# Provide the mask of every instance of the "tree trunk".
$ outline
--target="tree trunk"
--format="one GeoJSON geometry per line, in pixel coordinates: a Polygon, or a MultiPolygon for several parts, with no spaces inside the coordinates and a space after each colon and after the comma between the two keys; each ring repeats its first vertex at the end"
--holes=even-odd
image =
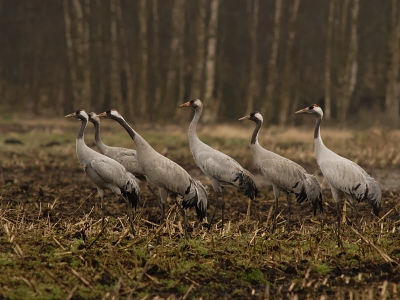
{"type": "Polygon", "coordinates": [[[389,50],[390,64],[387,75],[387,82],[385,99],[386,113],[389,127],[390,126],[393,128],[397,128],[399,119],[399,105],[400,99],[399,90],[400,86],[399,77],[399,69],[400,65],[399,63],[400,55],[399,57],[400,45],[400,15],[397,0],[392,0],[391,19],[391,31],[389,41],[389,50]]]}
{"type": "Polygon", "coordinates": [[[183,32],[184,24],[184,0],[174,0],[172,11],[172,32],[170,48],[169,64],[167,72],[165,98],[168,102],[164,103],[175,110],[171,109],[167,110],[167,115],[175,115],[176,113],[175,105],[180,97],[179,93],[180,91],[180,61],[184,57],[180,57],[182,44],[183,44],[183,36],[180,34],[183,32]]]}
{"type": "Polygon", "coordinates": [[[67,47],[67,52],[69,64],[69,71],[72,85],[73,107],[86,107],[90,105],[91,93],[90,64],[89,33],[89,27],[88,18],[90,14],[90,10],[88,2],[85,2],[85,12],[87,16],[85,18],[82,6],[79,0],[72,0],[72,12],[69,6],[69,1],[65,0],[63,2],[63,8],[65,27],[65,31],[67,47]],[[74,16],[73,21],[71,20],[71,16],[74,16]]]}
{"type": "Polygon", "coordinates": [[[75,57],[74,44],[72,38],[72,25],[71,18],[70,14],[71,14],[69,6],[69,0],[63,0],[63,8],[65,27],[66,42],[67,46],[68,64],[72,90],[72,107],[75,107],[75,103],[76,103],[80,96],[79,92],[79,88],[77,76],[77,66],[75,62],[75,57]]]}
{"type": "Polygon", "coordinates": [[[357,56],[358,52],[358,42],[357,25],[359,9],[359,0],[354,0],[351,15],[350,30],[351,30],[347,57],[346,62],[344,69],[344,83],[342,86],[342,90],[338,105],[338,116],[340,121],[345,121],[347,116],[347,111],[355,88],[357,80],[358,66],[357,56]]]}
{"type": "Polygon", "coordinates": [[[259,4],[259,0],[254,0],[252,8],[251,5],[251,1],[248,2],[249,13],[249,20],[250,52],[250,63],[249,79],[246,99],[247,103],[247,109],[246,111],[250,113],[254,110],[254,102],[255,98],[259,96],[259,84],[257,80],[259,72],[258,67],[257,59],[258,53],[258,44],[257,40],[258,24],[259,4]]]}
{"type": "Polygon", "coordinates": [[[326,41],[325,64],[325,85],[324,112],[324,116],[327,120],[331,120],[331,71],[332,49],[332,35],[333,25],[335,6],[335,0],[330,0],[328,17],[327,24],[326,41]]]}
{"type": "Polygon", "coordinates": [[[293,4],[290,8],[290,17],[289,22],[288,37],[286,42],[285,55],[285,62],[283,72],[282,80],[281,97],[281,104],[279,110],[279,125],[285,125],[287,121],[288,112],[291,99],[292,95],[292,82],[293,78],[292,74],[293,70],[292,63],[292,52],[294,40],[296,32],[296,23],[300,0],[293,0],[293,4]]]}
{"type": "Polygon", "coordinates": [[[160,107],[161,103],[161,99],[163,87],[163,83],[161,74],[162,70],[160,60],[159,58],[160,54],[159,25],[158,1],[159,0],[153,0],[152,3],[153,21],[152,19],[153,37],[153,56],[152,60],[153,64],[152,64],[154,75],[154,101],[155,105],[152,107],[160,107]]]}
{"type": "MultiPolygon", "coordinates": [[[[101,18],[98,18],[96,23],[95,30],[95,43],[96,49],[93,56],[97,58],[98,63],[96,64],[96,68],[94,74],[95,78],[95,82],[93,91],[92,96],[92,105],[99,108],[103,109],[105,106],[106,82],[106,67],[105,50],[105,46],[103,43],[104,36],[101,18]]],[[[96,0],[96,9],[97,15],[101,15],[102,7],[101,0],[96,0]]]]}
{"type": "Polygon", "coordinates": [[[268,64],[268,77],[266,87],[266,94],[264,104],[262,107],[261,112],[267,124],[269,124],[273,113],[273,105],[275,97],[275,89],[278,82],[278,76],[277,63],[278,53],[281,31],[282,24],[281,20],[282,10],[282,0],[275,0],[274,24],[273,29],[273,38],[271,46],[271,51],[268,64]]]}
{"type": "Polygon", "coordinates": [[[205,59],[206,23],[206,14],[207,0],[197,0],[198,14],[196,20],[197,29],[196,36],[196,56],[194,66],[193,77],[191,87],[191,98],[197,98],[202,99],[203,82],[205,59]]]}
{"type": "Polygon", "coordinates": [[[123,62],[122,67],[124,71],[126,82],[126,103],[127,111],[126,115],[132,119],[135,114],[134,91],[134,78],[131,66],[129,46],[128,45],[128,39],[125,31],[124,20],[123,20],[121,4],[120,0],[115,0],[116,12],[116,18],[118,22],[119,28],[119,34],[121,42],[121,48],[123,56],[121,58],[123,62]]]}
{"type": "Polygon", "coordinates": [[[117,22],[116,9],[117,5],[116,4],[116,0],[110,0],[110,12],[111,22],[110,27],[111,39],[110,44],[111,50],[110,65],[110,69],[111,99],[111,105],[124,112],[125,108],[122,101],[121,87],[120,70],[120,64],[118,46],[118,37],[117,22]]]}
{"type": "MultiPolygon", "coordinates": [[[[218,18],[219,4],[219,0],[211,0],[210,7],[210,17],[208,27],[208,33],[207,52],[205,68],[205,76],[204,99],[205,105],[203,121],[214,122],[219,110],[215,109],[213,103],[213,95],[215,84],[215,68],[216,60],[217,38],[218,18]]],[[[220,99],[217,101],[221,101],[220,99]]]]}
{"type": "Polygon", "coordinates": [[[147,105],[148,101],[147,96],[147,90],[148,86],[147,82],[148,72],[148,55],[147,32],[147,5],[146,7],[147,0],[139,0],[139,25],[140,29],[139,31],[140,49],[140,53],[141,69],[139,78],[137,102],[140,109],[140,116],[143,121],[148,121],[147,114],[148,110],[147,105]]]}

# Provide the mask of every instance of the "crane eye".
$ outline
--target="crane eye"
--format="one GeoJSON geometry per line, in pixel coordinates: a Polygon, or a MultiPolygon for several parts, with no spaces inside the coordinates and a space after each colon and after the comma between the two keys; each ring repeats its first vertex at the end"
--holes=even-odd
{"type": "Polygon", "coordinates": [[[307,108],[310,110],[312,110],[314,107],[314,105],[311,105],[307,108]]]}

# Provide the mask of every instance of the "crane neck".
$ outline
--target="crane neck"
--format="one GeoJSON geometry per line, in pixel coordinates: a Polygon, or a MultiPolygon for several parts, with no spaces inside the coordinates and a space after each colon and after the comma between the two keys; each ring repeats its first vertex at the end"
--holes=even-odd
{"type": "Polygon", "coordinates": [[[81,120],[81,125],[78,131],[76,139],[79,140],[84,140],[84,132],[88,122],[88,120],[84,119],[81,120]]]}
{"type": "Polygon", "coordinates": [[[196,129],[197,125],[202,113],[203,109],[203,107],[196,107],[194,116],[190,124],[189,129],[188,136],[189,134],[189,141],[190,141],[194,139],[198,139],[197,132],[196,134],[196,129]]]}
{"type": "Polygon", "coordinates": [[[134,142],[137,136],[137,134],[129,125],[124,119],[116,118],[118,119],[115,119],[127,132],[134,142]]]}
{"type": "Polygon", "coordinates": [[[119,119],[115,119],[127,132],[134,142],[136,146],[136,148],[138,152],[142,150],[147,151],[152,148],[143,137],[142,137],[133,130],[127,122],[123,119],[117,118],[119,119]]]}
{"type": "Polygon", "coordinates": [[[95,130],[95,142],[97,146],[100,150],[102,153],[102,151],[106,146],[101,139],[100,134],[100,123],[98,122],[93,122],[95,130]]]}
{"type": "Polygon", "coordinates": [[[321,115],[317,115],[316,117],[316,121],[314,131],[314,139],[320,139],[321,141],[320,130],[320,126],[322,121],[322,117],[321,115]]]}
{"type": "Polygon", "coordinates": [[[322,140],[320,133],[320,127],[322,119],[322,117],[321,115],[317,115],[316,118],[316,120],[314,132],[314,138],[315,154],[318,162],[320,156],[323,150],[324,152],[326,148],[327,149],[322,140]]]}
{"type": "Polygon", "coordinates": [[[256,122],[255,120],[256,125],[252,135],[251,142],[252,145],[257,144],[258,144],[258,136],[260,128],[261,128],[262,122],[261,120],[257,120],[256,122]]]}

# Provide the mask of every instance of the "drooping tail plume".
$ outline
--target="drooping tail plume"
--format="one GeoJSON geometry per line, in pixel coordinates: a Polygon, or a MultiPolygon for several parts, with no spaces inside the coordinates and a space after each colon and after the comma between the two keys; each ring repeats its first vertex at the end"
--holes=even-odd
{"type": "Polygon", "coordinates": [[[208,193],[206,188],[204,187],[200,181],[192,180],[191,183],[190,192],[189,190],[188,196],[184,197],[182,201],[182,205],[184,209],[189,208],[195,207],[198,219],[201,221],[205,218],[208,204],[207,197],[208,193]]]}
{"type": "Polygon", "coordinates": [[[245,195],[252,200],[256,197],[259,196],[259,192],[256,186],[254,176],[248,171],[244,169],[242,170],[244,171],[240,173],[239,182],[239,188],[244,191],[245,195]]]}

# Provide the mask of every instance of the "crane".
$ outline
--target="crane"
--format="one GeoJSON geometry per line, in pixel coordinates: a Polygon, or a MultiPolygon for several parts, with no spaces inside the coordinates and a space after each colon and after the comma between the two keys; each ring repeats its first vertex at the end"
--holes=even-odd
{"type": "MultiPolygon", "coordinates": [[[[118,111],[114,109],[110,109],[98,116],[108,118],[118,122],[127,132],[132,139],[136,146],[137,156],[138,160],[144,171],[147,180],[159,188],[163,219],[165,216],[165,203],[169,194],[175,201],[177,196],[182,197],[182,205],[184,209],[195,207],[198,219],[201,220],[206,216],[207,204],[207,191],[200,181],[195,180],[180,166],[171,160],[154,150],[148,142],[129,126],[129,125],[118,111]]],[[[184,213],[185,230],[186,232],[186,219],[184,213]]]]}
{"type": "MultiPolygon", "coordinates": [[[[196,131],[196,127],[203,110],[203,105],[202,101],[198,99],[195,99],[182,104],[177,108],[189,107],[193,107],[195,111],[194,117],[190,124],[188,134],[190,150],[196,163],[205,175],[210,178],[213,189],[217,196],[221,196],[222,222],[222,226],[224,223],[224,208],[225,204],[223,191],[225,186],[233,186],[242,190],[247,197],[252,200],[259,194],[258,190],[255,184],[253,175],[232,158],[225,154],[211,147],[200,140],[197,135],[196,131]]],[[[208,227],[210,228],[217,206],[216,206],[208,227]]]]}
{"type": "Polygon", "coordinates": [[[318,209],[323,212],[322,196],[320,184],[315,176],[307,173],[305,169],[295,162],[273,152],[267,150],[260,146],[258,139],[259,132],[263,122],[263,117],[257,110],[250,114],[239,119],[240,120],[252,120],[256,125],[251,138],[251,148],[253,155],[254,164],[262,173],[265,178],[272,184],[275,201],[275,223],[276,221],[279,193],[282,192],[285,194],[289,212],[291,211],[289,197],[290,193],[294,193],[299,204],[310,199],[313,207],[314,217],[318,209]]]}
{"type": "Polygon", "coordinates": [[[126,168],[116,161],[106,156],[95,151],[86,145],[84,139],[84,132],[88,122],[89,117],[85,110],[81,109],[65,116],[66,117],[73,117],[79,119],[81,123],[76,139],[76,152],[78,160],[83,169],[91,181],[96,185],[101,201],[100,206],[102,213],[102,224],[104,229],[104,190],[109,189],[124,199],[126,203],[129,221],[131,225],[132,231],[134,234],[133,221],[131,213],[131,208],[136,208],[140,199],[140,190],[135,177],[125,169],[126,168]]]}
{"type": "Polygon", "coordinates": [[[336,206],[338,227],[339,230],[340,225],[341,211],[339,206],[340,196],[340,192],[343,192],[354,209],[358,227],[360,229],[358,218],[358,212],[354,202],[360,202],[365,200],[372,206],[374,214],[378,216],[381,206],[381,190],[379,184],[357,164],[337,154],[326,147],[323,142],[320,133],[320,128],[323,115],[323,110],[316,103],[296,112],[296,114],[301,113],[305,113],[314,114],[316,118],[314,133],[314,138],[315,156],[319,167],[324,177],[330,186],[336,206]]]}
{"type": "Polygon", "coordinates": [[[119,147],[112,147],[104,144],[100,136],[100,119],[98,115],[94,112],[88,113],[89,121],[93,123],[95,128],[95,142],[97,147],[102,154],[107,156],[117,161],[125,167],[127,171],[131,173],[138,179],[143,182],[145,182],[148,188],[155,197],[158,198],[154,192],[151,188],[146,179],[144,172],[137,159],[137,155],[136,150],[119,147]]]}

